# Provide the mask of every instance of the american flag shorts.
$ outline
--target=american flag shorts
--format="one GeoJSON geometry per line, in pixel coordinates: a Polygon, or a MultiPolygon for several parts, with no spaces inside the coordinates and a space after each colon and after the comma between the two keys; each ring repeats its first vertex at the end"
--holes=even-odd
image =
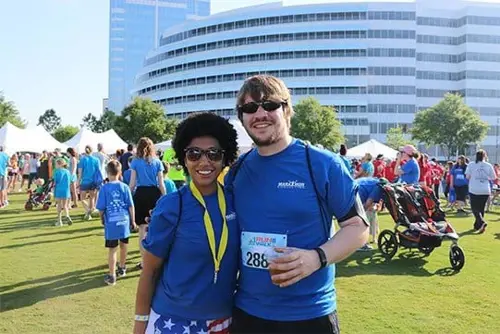
{"type": "Polygon", "coordinates": [[[192,320],[171,316],[163,316],[158,314],[153,310],[151,309],[148,325],[146,330],[146,334],[229,334],[229,329],[231,322],[231,317],[227,318],[214,320],[192,320]]]}

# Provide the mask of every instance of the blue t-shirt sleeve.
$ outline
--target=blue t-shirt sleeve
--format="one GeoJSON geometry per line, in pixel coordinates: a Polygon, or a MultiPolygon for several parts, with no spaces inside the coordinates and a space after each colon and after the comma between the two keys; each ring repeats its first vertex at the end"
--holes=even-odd
{"type": "Polygon", "coordinates": [[[107,188],[105,184],[103,187],[100,192],[99,190],[96,206],[96,208],[100,211],[105,211],[106,205],[106,194],[107,188]]]}
{"type": "Polygon", "coordinates": [[[135,170],[136,170],[137,165],[138,163],[138,159],[133,159],[130,165],[129,166],[130,169],[135,170]]]}
{"type": "Polygon", "coordinates": [[[158,173],[158,172],[162,172],[164,171],[164,167],[162,163],[159,159],[155,159],[155,163],[157,167],[157,175],[158,173]]]}
{"type": "Polygon", "coordinates": [[[134,206],[132,195],[129,187],[125,185],[123,185],[123,190],[125,194],[125,203],[130,207],[134,206]]]}
{"type": "Polygon", "coordinates": [[[380,201],[382,198],[382,190],[379,186],[375,186],[368,197],[368,199],[370,199],[374,202],[376,203],[380,201]]]}
{"type": "Polygon", "coordinates": [[[172,194],[166,195],[160,198],[155,207],[152,213],[147,236],[143,241],[143,247],[149,252],[157,257],[165,259],[168,254],[174,238],[179,211],[179,195],[182,196],[182,194],[177,192],[172,194]]]}
{"type": "Polygon", "coordinates": [[[330,164],[328,172],[328,199],[327,199],[329,211],[337,218],[342,218],[347,214],[354,204],[358,191],[358,187],[345,165],[339,158],[334,156],[330,164]]]}

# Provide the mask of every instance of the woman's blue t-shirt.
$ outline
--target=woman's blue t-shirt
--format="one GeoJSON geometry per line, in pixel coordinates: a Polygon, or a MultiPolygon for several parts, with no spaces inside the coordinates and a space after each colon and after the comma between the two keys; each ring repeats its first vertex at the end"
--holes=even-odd
{"type": "Polygon", "coordinates": [[[455,165],[452,169],[451,174],[452,172],[453,179],[453,183],[454,187],[458,187],[465,186],[469,183],[465,175],[465,172],[467,168],[467,165],[462,165],[464,166],[459,165],[455,165]]]}
{"type": "Polygon", "coordinates": [[[150,161],[149,162],[142,158],[136,158],[131,162],[130,168],[136,172],[136,187],[147,186],[159,186],[157,177],[159,172],[163,172],[164,168],[163,165],[159,159],[155,158],[150,161]]]}
{"type": "Polygon", "coordinates": [[[401,182],[409,184],[418,184],[420,176],[420,169],[416,160],[417,159],[411,158],[402,165],[401,169],[402,169],[403,173],[400,177],[401,182]]]}
{"type": "MultiPolygon", "coordinates": [[[[188,187],[183,187],[179,191],[165,195],[158,201],[152,215],[147,236],[143,243],[144,248],[149,252],[165,261],[152,301],[152,309],[157,313],[164,316],[172,316],[194,320],[210,320],[223,318],[231,316],[238,267],[239,239],[239,229],[230,196],[226,195],[226,201],[227,205],[226,216],[228,228],[228,242],[226,251],[221,263],[216,284],[214,284],[214,264],[203,220],[204,209],[194,197],[188,187]],[[182,196],[182,212],[178,227],[177,222],[179,215],[179,196],[182,196]]],[[[216,193],[203,197],[214,227],[217,250],[218,249],[222,230],[222,217],[219,207],[216,193]]]]}
{"type": "Polygon", "coordinates": [[[96,172],[96,171],[100,169],[100,163],[98,159],[93,156],[86,155],[81,158],[78,164],[78,169],[82,169],[81,182],[81,184],[87,185],[95,183],[94,182],[94,176],[96,172]]]}

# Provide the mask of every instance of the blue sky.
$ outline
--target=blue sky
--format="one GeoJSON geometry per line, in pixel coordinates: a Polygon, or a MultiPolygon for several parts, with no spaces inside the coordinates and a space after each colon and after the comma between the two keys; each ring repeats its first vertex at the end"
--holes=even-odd
{"type": "MultiPolygon", "coordinates": [[[[33,0],[29,1],[1,0],[0,5],[1,18],[0,23],[0,91],[3,91],[7,99],[15,102],[23,117],[31,124],[36,124],[39,115],[49,108],[54,108],[61,117],[64,124],[79,125],[84,115],[90,112],[98,115],[102,109],[102,98],[107,97],[108,58],[108,26],[109,0],[33,0]]],[[[212,0],[212,13],[257,4],[275,2],[272,0],[212,0]]],[[[287,0],[292,4],[319,2],[337,2],[341,0],[287,0]]],[[[500,2],[500,0],[491,0],[488,2],[500,2]]]]}

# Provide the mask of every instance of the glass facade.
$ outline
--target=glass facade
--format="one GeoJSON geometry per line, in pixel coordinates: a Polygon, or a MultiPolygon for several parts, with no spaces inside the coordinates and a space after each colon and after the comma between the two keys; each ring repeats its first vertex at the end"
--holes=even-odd
{"type": "Polygon", "coordinates": [[[140,96],[146,96],[163,106],[170,117],[182,118],[193,112],[208,111],[227,117],[235,117],[234,103],[238,90],[245,79],[256,74],[268,74],[282,78],[291,90],[294,104],[308,96],[315,96],[322,104],[335,107],[351,146],[372,137],[384,142],[387,130],[396,126],[410,129],[415,113],[423,108],[436,104],[447,93],[458,93],[484,117],[500,117],[500,70],[494,66],[500,62],[500,6],[476,6],[465,2],[460,10],[446,8],[437,12],[413,3],[381,3],[335,3],[300,6],[274,4],[251,7],[186,23],[161,36],[159,47],[143,60],[143,68],[137,73],[133,94],[140,96]],[[440,17],[432,17],[433,12],[440,17]]]}
{"type": "Polygon", "coordinates": [[[109,56],[109,82],[108,86],[109,102],[109,109],[116,113],[120,113],[126,104],[130,101],[135,75],[141,68],[147,54],[158,42],[162,32],[168,28],[185,21],[188,15],[206,16],[210,15],[210,0],[110,0],[109,56]]]}

